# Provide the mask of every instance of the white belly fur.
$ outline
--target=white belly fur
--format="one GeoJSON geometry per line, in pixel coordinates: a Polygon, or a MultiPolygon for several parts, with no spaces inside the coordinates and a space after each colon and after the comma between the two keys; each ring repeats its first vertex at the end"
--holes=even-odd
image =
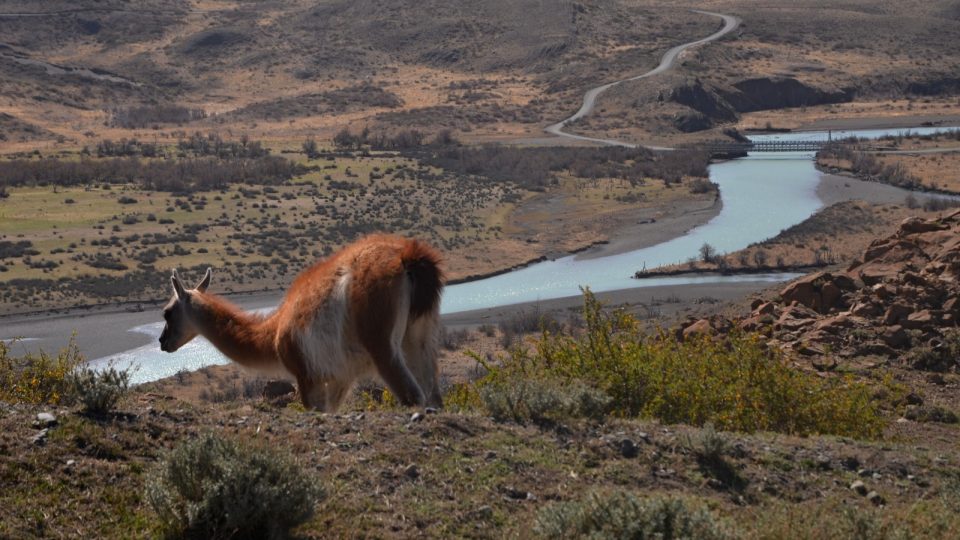
{"type": "Polygon", "coordinates": [[[352,343],[346,331],[346,325],[349,314],[348,294],[351,277],[348,271],[337,280],[329,299],[316,312],[312,321],[298,337],[297,341],[305,362],[308,377],[313,380],[330,378],[342,381],[352,381],[368,373],[373,367],[371,358],[359,343],[352,343]]]}

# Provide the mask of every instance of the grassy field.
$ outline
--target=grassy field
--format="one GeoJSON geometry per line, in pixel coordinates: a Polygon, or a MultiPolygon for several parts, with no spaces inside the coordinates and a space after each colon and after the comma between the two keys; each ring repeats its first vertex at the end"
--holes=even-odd
{"type": "MultiPolygon", "coordinates": [[[[284,288],[298,271],[366,233],[384,231],[426,239],[444,252],[449,277],[453,279],[496,271],[540,257],[575,250],[605,239],[639,212],[672,213],[680,204],[710,203],[713,193],[693,194],[684,185],[651,179],[580,178],[570,171],[558,171],[555,184],[533,190],[521,178],[500,180],[453,173],[396,153],[337,154],[311,159],[294,151],[292,142],[275,150],[303,167],[291,180],[271,185],[227,183],[223,188],[178,193],[147,189],[139,183],[88,183],[80,185],[25,185],[6,188],[7,197],[0,199],[0,296],[7,313],[121,300],[132,301],[156,300],[167,295],[164,276],[172,267],[199,270],[209,265],[217,269],[221,292],[284,288]],[[110,279],[123,277],[125,285],[111,290],[110,279]],[[65,278],[69,287],[51,285],[65,278]]],[[[74,152],[59,156],[66,163],[78,158],[74,152]]],[[[84,158],[106,164],[117,158],[84,158]]]]}

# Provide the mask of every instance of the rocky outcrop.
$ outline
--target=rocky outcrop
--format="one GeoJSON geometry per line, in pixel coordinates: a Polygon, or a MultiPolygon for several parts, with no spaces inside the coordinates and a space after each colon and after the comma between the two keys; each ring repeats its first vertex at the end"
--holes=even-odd
{"type": "Polygon", "coordinates": [[[854,97],[854,91],[850,89],[836,90],[826,90],[807,85],[793,78],[769,78],[765,77],[745,80],[732,84],[734,91],[727,91],[722,93],[725,100],[740,113],[764,110],[841,103],[851,101],[854,97]]]}
{"type": "Polygon", "coordinates": [[[719,123],[736,121],[739,113],[775,109],[847,102],[853,99],[855,93],[853,89],[827,90],[807,85],[793,78],[755,78],[741,81],[729,86],[720,86],[703,82],[697,79],[675,88],[669,93],[669,100],[690,108],[693,112],[677,114],[672,122],[678,129],[685,132],[698,131],[708,129],[719,123]]]}
{"type": "MultiPolygon", "coordinates": [[[[744,330],[761,332],[770,338],[770,344],[816,359],[812,365],[826,369],[835,364],[833,358],[875,356],[898,361],[919,369],[939,371],[960,368],[960,253],[960,210],[938,220],[906,219],[895,234],[872,243],[860,259],[843,272],[816,272],[785,285],[775,300],[754,302],[750,316],[735,323],[744,330]]],[[[718,332],[725,323],[706,319],[688,322],[681,330],[680,337],[718,332]]]]}

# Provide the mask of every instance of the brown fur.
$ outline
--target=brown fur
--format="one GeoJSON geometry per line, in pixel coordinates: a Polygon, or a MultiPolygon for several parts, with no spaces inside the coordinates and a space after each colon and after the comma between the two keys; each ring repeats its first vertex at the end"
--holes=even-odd
{"type": "Polygon", "coordinates": [[[427,320],[433,329],[437,324],[440,294],[443,286],[439,255],[423,242],[386,235],[370,235],[303,271],[294,281],[277,311],[267,317],[245,313],[222,298],[205,291],[206,285],[190,291],[183,290],[174,276],[175,297],[165,311],[186,312],[175,317],[190,319],[193,328],[171,328],[170,318],[160,341],[165,350],[175,350],[197,333],[205,336],[222,352],[237,363],[252,368],[282,367],[295,377],[305,406],[335,409],[353,381],[339,381],[311,374],[297,338],[308,332],[315,318],[332,300],[337,284],[345,273],[349,273],[346,317],[342,325],[346,343],[359,343],[371,357],[377,371],[401,402],[407,405],[429,403],[439,405],[439,393],[436,387],[435,344],[428,336],[413,344],[409,335],[404,337],[402,348],[391,342],[391,333],[401,316],[406,318],[408,335],[412,324],[419,319],[427,320]],[[425,359],[431,365],[415,366],[416,378],[404,358],[404,350],[425,359]],[[417,378],[430,381],[434,388],[421,388],[417,378]],[[170,336],[184,335],[186,340],[170,336]],[[400,312],[405,304],[408,313],[400,312]]]}

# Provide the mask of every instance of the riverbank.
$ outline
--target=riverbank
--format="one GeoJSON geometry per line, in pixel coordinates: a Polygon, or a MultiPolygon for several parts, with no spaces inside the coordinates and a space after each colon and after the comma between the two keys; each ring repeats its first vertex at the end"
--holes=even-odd
{"type": "Polygon", "coordinates": [[[929,196],[889,185],[839,175],[823,174],[816,193],[825,206],[809,218],[771,238],[730,253],[717,254],[712,262],[701,261],[657,267],[637,274],[638,279],[714,275],[718,274],[743,276],[772,272],[810,272],[818,269],[843,266],[858,256],[874,238],[891,234],[906,217],[917,216],[927,218],[934,217],[936,212],[923,210],[923,204],[929,196]],[[919,206],[911,209],[904,201],[912,195],[919,206]]]}
{"type": "MultiPolygon", "coordinates": [[[[0,318],[0,339],[7,340],[18,337],[26,339],[14,345],[14,353],[43,350],[47,352],[54,352],[67,345],[72,337],[86,357],[91,359],[104,357],[148,345],[155,339],[148,334],[130,331],[130,329],[161,321],[160,311],[166,299],[149,302],[113,303],[53,310],[36,313],[6,315],[0,318]]],[[[634,212],[623,213],[608,221],[609,234],[602,244],[589,244],[567,252],[554,252],[549,258],[553,259],[576,254],[585,258],[598,258],[650,246],[684,235],[689,230],[707,222],[720,212],[722,204],[718,198],[706,206],[702,202],[692,201],[679,202],[669,209],[640,209],[634,212]],[[651,213],[662,217],[658,219],[651,218],[651,213]]],[[[262,291],[224,294],[225,298],[245,309],[268,309],[277,305],[283,298],[284,290],[262,291]]],[[[526,264],[491,273],[471,276],[451,283],[463,283],[501,274],[548,258],[539,257],[526,264]]],[[[474,314],[472,325],[485,324],[488,314],[474,314]]],[[[577,305],[579,297],[572,297],[564,305],[577,305]]],[[[457,325],[466,324],[461,316],[457,325]]]]}

